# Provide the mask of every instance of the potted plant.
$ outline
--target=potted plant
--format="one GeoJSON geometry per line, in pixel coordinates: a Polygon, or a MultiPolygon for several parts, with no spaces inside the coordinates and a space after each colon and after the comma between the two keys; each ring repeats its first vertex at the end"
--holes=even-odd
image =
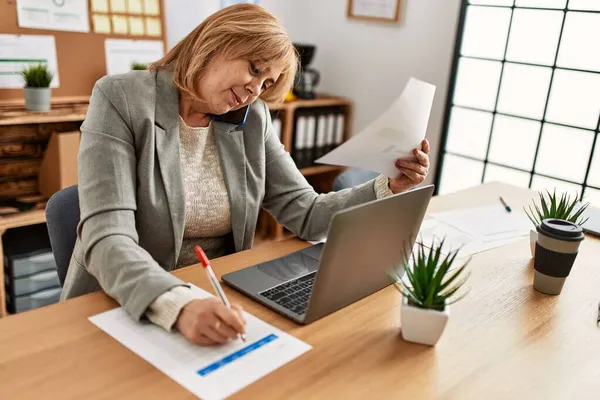
{"type": "Polygon", "coordinates": [[[465,294],[458,295],[458,292],[467,280],[468,276],[465,272],[469,261],[455,265],[457,255],[459,250],[450,251],[447,255],[443,255],[444,245],[444,240],[438,241],[434,239],[427,252],[423,243],[418,243],[416,252],[406,251],[407,257],[403,264],[403,268],[406,273],[405,279],[400,275],[398,270],[392,270],[392,278],[397,289],[403,296],[403,300],[401,308],[401,327],[403,339],[407,341],[429,345],[435,345],[443,333],[449,317],[450,305],[463,298],[465,294]]]}
{"type": "Polygon", "coordinates": [[[558,199],[555,189],[551,195],[547,189],[545,195],[542,191],[538,192],[540,203],[539,207],[534,200],[532,209],[531,204],[525,211],[531,222],[533,223],[534,227],[530,232],[530,248],[532,257],[535,257],[535,247],[537,239],[537,228],[544,219],[557,219],[571,222],[581,226],[589,219],[582,216],[590,203],[586,203],[577,208],[580,203],[576,194],[574,199],[567,193],[562,193],[558,199]]]}
{"type": "Polygon", "coordinates": [[[148,69],[148,65],[143,63],[133,62],[131,65],[131,69],[134,70],[146,70],[148,69]]]}
{"type": "Polygon", "coordinates": [[[25,82],[24,90],[25,106],[26,109],[32,111],[49,111],[51,102],[51,90],[50,85],[53,78],[53,73],[49,71],[48,67],[42,63],[37,65],[31,65],[23,69],[21,72],[25,82]]]}

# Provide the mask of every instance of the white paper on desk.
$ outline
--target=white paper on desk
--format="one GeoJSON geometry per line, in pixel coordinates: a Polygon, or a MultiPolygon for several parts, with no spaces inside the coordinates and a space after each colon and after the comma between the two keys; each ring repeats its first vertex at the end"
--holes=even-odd
{"type": "Polygon", "coordinates": [[[20,27],[27,28],[70,31],[85,32],[89,32],[88,0],[65,0],[61,1],[41,0],[17,0],[17,8],[18,24],[20,27]]]}
{"type": "Polygon", "coordinates": [[[24,83],[21,73],[22,69],[28,66],[42,64],[46,65],[54,75],[50,87],[55,88],[59,87],[59,80],[55,42],[54,36],[50,35],[24,35],[0,34],[0,88],[24,88],[24,83]]]}
{"type": "MultiPolygon", "coordinates": [[[[178,332],[168,333],[158,326],[135,322],[121,307],[113,310],[90,317],[91,322],[195,395],[206,400],[222,399],[234,393],[310,350],[311,346],[245,312],[247,341],[236,340],[219,347],[204,347],[193,345],[178,332]]],[[[201,297],[212,297],[209,293],[191,284],[192,289],[201,297]]]]}
{"type": "Polygon", "coordinates": [[[445,256],[452,251],[459,250],[457,257],[462,259],[478,253],[505,245],[522,238],[522,237],[501,238],[493,241],[484,241],[434,218],[430,218],[422,222],[417,241],[423,243],[426,247],[430,247],[432,243],[438,244],[444,239],[444,247],[442,252],[445,256]]]}
{"type": "Polygon", "coordinates": [[[431,214],[432,217],[447,224],[484,242],[490,242],[507,239],[518,238],[527,235],[531,228],[531,223],[523,210],[513,210],[509,214],[501,204],[497,205],[480,207],[456,210],[431,214]]]}
{"type": "Polygon", "coordinates": [[[398,171],[395,166],[395,160],[399,158],[415,159],[412,150],[419,147],[425,136],[435,92],[435,86],[416,79],[411,78],[400,96],[386,112],[368,126],[364,130],[316,161],[317,163],[357,167],[381,173],[391,178],[398,177],[398,171]]]}

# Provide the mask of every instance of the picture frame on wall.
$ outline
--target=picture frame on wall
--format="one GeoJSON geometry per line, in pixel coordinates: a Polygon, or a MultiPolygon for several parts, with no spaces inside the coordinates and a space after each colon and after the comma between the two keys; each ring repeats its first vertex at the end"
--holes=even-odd
{"type": "Polygon", "coordinates": [[[347,17],[351,19],[389,23],[397,23],[400,19],[401,0],[348,0],[347,11],[347,17]]]}

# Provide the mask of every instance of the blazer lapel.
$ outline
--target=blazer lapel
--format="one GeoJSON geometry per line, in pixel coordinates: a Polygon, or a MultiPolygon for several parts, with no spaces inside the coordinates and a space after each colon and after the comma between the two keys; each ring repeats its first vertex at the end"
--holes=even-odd
{"type": "MultiPolygon", "coordinates": [[[[172,75],[169,71],[157,70],[157,81],[155,115],[156,151],[171,217],[174,237],[175,250],[174,257],[179,254],[183,238],[185,222],[185,196],[180,157],[179,112],[179,93],[172,81],[172,75]]],[[[173,259],[173,267],[177,260],[173,259]]]]}
{"type": "Polygon", "coordinates": [[[212,125],[219,154],[221,164],[231,205],[232,225],[233,237],[236,251],[240,251],[243,249],[246,227],[247,206],[246,195],[247,186],[246,173],[246,160],[243,136],[243,132],[239,130],[235,130],[237,125],[214,121],[212,125]]]}

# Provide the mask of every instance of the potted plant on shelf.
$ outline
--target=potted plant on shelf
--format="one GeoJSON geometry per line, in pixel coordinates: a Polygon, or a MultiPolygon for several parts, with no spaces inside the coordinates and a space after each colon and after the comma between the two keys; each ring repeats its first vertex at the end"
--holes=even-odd
{"type": "Polygon", "coordinates": [[[148,69],[148,65],[143,63],[133,62],[131,65],[131,70],[146,70],[148,69]]]}
{"type": "Polygon", "coordinates": [[[545,190],[546,194],[542,191],[538,192],[540,203],[539,207],[534,200],[532,209],[531,204],[525,211],[531,222],[533,223],[534,227],[530,232],[530,248],[532,257],[535,257],[535,247],[537,239],[537,228],[544,219],[555,219],[567,221],[574,223],[580,226],[584,224],[588,218],[584,218],[583,214],[589,205],[589,203],[585,203],[579,207],[576,206],[580,203],[576,194],[574,199],[567,193],[562,193],[558,199],[555,189],[552,194],[547,190],[545,190]]]}
{"type": "Polygon", "coordinates": [[[394,281],[394,285],[403,296],[403,300],[401,308],[401,327],[403,339],[412,342],[429,345],[435,345],[443,333],[449,317],[449,306],[463,298],[466,292],[458,296],[458,292],[467,280],[469,275],[465,273],[469,260],[456,266],[458,250],[450,251],[444,256],[444,240],[438,241],[434,239],[427,252],[424,243],[418,243],[416,252],[406,251],[407,256],[403,264],[406,274],[403,278],[397,269],[393,269],[391,274],[394,281]]]}
{"type": "Polygon", "coordinates": [[[21,72],[25,82],[24,90],[25,106],[26,109],[32,111],[49,111],[51,102],[51,90],[50,85],[53,78],[53,74],[46,65],[42,64],[31,65],[23,69],[21,72]]]}

